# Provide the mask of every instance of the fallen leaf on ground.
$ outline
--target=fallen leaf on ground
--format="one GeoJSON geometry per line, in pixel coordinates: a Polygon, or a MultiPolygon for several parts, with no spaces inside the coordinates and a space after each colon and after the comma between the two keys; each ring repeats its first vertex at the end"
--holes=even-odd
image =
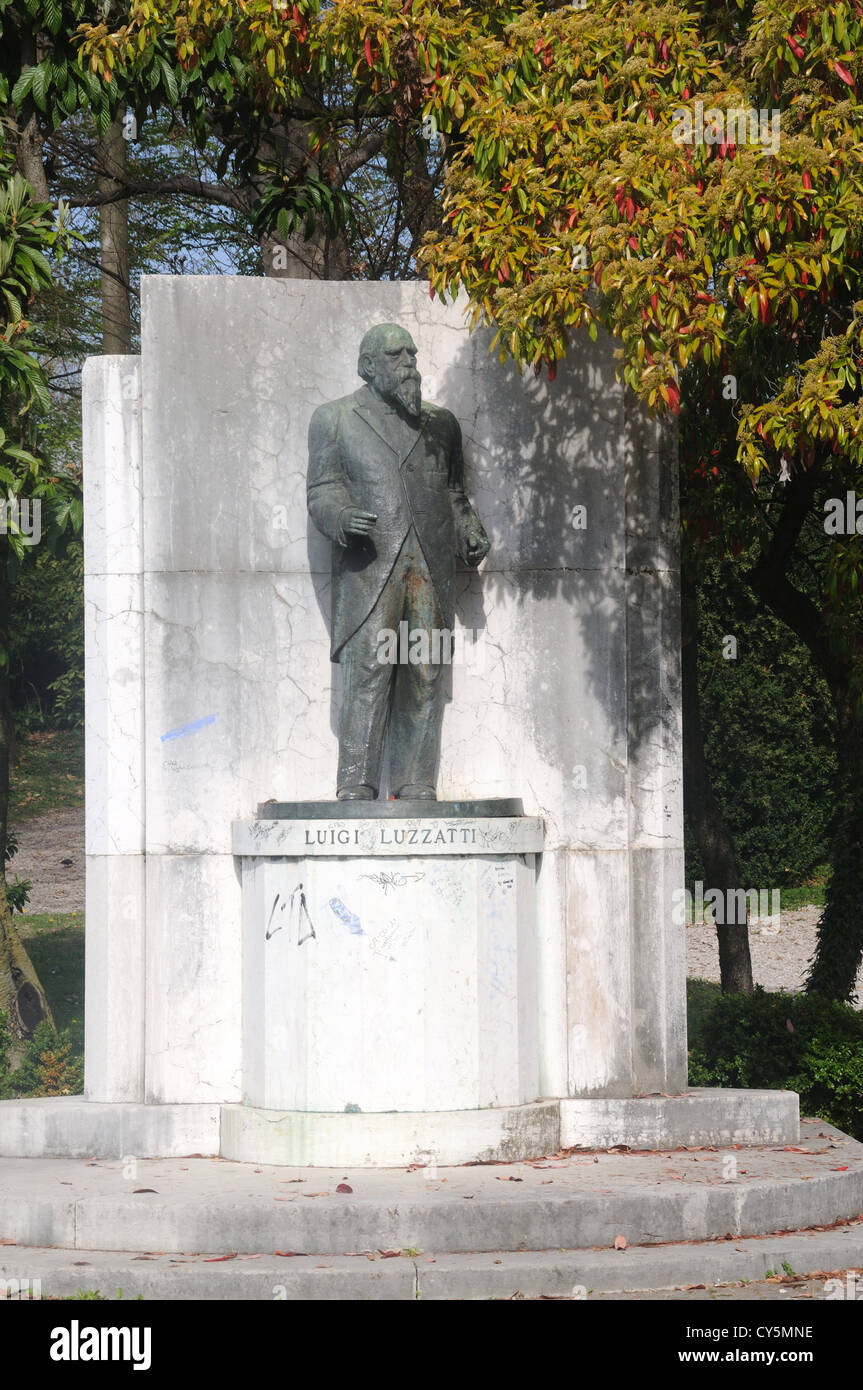
{"type": "Polygon", "coordinates": [[[305,1257],[306,1252],[300,1252],[282,1251],[276,1250],[274,1255],[281,1257],[289,1258],[298,1257],[305,1257]]]}
{"type": "Polygon", "coordinates": [[[628,1242],[626,1238],[622,1235],[615,1236],[614,1247],[617,1250],[626,1250],[628,1242]]]}
{"type": "Polygon", "coordinates": [[[346,1183],[339,1183],[336,1190],[339,1193],[347,1194],[351,1194],[353,1191],[352,1187],[346,1183]]]}
{"type": "Polygon", "coordinates": [[[222,1262],[232,1260],[237,1258],[237,1252],[233,1252],[219,1257],[208,1257],[202,1262],[222,1262]]]}

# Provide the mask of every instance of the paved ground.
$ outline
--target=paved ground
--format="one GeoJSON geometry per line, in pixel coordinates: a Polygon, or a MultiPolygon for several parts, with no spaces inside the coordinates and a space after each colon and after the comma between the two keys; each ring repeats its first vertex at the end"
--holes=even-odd
{"type": "Polygon", "coordinates": [[[670,1289],[598,1293],[591,1294],[590,1300],[606,1301],[613,1300],[679,1302],[738,1302],[771,1301],[786,1303],[810,1301],[848,1301],[863,1302],[863,1271],[858,1270],[821,1271],[817,1274],[779,1277],[768,1280],[755,1280],[705,1286],[692,1286],[670,1289]]]}

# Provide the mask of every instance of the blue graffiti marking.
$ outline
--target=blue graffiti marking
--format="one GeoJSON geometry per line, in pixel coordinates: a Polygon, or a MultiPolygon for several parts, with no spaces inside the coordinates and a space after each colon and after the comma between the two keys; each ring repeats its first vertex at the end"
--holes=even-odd
{"type": "Polygon", "coordinates": [[[163,742],[175,739],[194,732],[206,726],[214,723],[217,716],[213,714],[198,719],[172,730],[162,735],[160,739],[163,742]]]}

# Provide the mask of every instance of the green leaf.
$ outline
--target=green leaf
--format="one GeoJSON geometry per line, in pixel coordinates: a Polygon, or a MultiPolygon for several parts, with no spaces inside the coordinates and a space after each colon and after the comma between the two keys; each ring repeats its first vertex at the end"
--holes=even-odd
{"type": "Polygon", "coordinates": [[[46,95],[50,78],[48,63],[43,61],[33,71],[33,77],[31,90],[33,99],[41,111],[47,112],[46,95]]]}
{"type": "Polygon", "coordinates": [[[15,83],[12,90],[11,97],[11,101],[14,106],[19,107],[30,92],[37,69],[32,66],[25,68],[15,83]]]}
{"type": "Polygon", "coordinates": [[[46,25],[49,31],[52,35],[56,35],[60,28],[62,21],[62,6],[59,0],[44,0],[44,12],[46,25]]]}
{"type": "Polygon", "coordinates": [[[159,57],[159,64],[165,91],[171,104],[176,105],[179,99],[179,90],[175,73],[170,64],[163,57],[159,57]]]}

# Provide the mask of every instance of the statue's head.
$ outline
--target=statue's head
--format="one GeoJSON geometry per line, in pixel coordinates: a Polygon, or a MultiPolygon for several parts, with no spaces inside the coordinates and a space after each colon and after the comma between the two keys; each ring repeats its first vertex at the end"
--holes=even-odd
{"type": "Polygon", "coordinates": [[[419,417],[421,405],[421,377],[416,367],[417,349],[410,335],[406,330],[395,324],[380,324],[369,330],[364,337],[360,346],[358,364],[358,373],[379,396],[393,403],[398,403],[414,418],[419,417]]]}

